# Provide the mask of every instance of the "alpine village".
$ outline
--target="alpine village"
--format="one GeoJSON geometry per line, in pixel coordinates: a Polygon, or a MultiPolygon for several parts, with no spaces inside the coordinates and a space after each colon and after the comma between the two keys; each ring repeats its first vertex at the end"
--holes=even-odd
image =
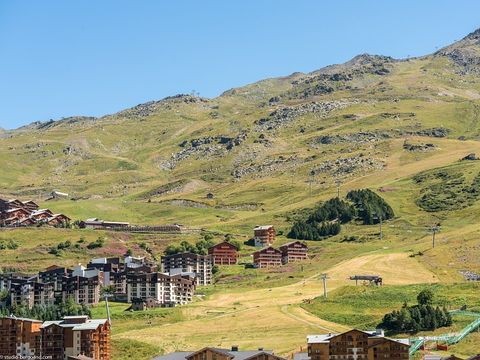
{"type": "Polygon", "coordinates": [[[0,359],[111,360],[281,360],[480,359],[480,160],[480,42],[480,29],[430,55],[400,59],[364,53],[347,62],[310,72],[263,80],[207,99],[194,92],[148,102],[102,117],[73,116],[0,131],[0,359]]]}

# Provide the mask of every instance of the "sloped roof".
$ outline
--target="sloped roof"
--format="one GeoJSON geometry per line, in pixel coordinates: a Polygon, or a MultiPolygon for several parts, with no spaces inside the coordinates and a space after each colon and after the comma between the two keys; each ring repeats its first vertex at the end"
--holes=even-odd
{"type": "Polygon", "coordinates": [[[303,242],[299,240],[297,240],[295,241],[289,242],[282,245],[279,247],[282,248],[287,247],[294,244],[299,243],[303,246],[307,247],[307,245],[303,242]]]}
{"type": "Polygon", "coordinates": [[[272,226],[274,225],[265,225],[261,226],[257,226],[253,229],[256,230],[267,230],[274,227],[272,226]]]}
{"type": "MultiPolygon", "coordinates": [[[[24,321],[28,322],[41,323],[42,321],[35,319],[25,318],[13,316],[6,316],[2,318],[8,319],[11,319],[15,320],[24,321]]],[[[1,318],[3,317],[0,317],[1,318]]]]}

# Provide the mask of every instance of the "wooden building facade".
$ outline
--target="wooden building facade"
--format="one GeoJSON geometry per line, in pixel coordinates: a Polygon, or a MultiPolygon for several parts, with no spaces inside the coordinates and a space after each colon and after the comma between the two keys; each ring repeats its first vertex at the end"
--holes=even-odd
{"type": "Polygon", "coordinates": [[[275,240],[276,234],[275,228],[271,225],[266,225],[262,226],[256,226],[254,229],[254,236],[255,246],[262,247],[268,246],[273,244],[275,240]]]}
{"type": "Polygon", "coordinates": [[[260,268],[266,268],[278,266],[282,265],[282,255],[281,251],[270,246],[257,251],[253,255],[253,262],[255,267],[260,268]]]}
{"type": "Polygon", "coordinates": [[[222,242],[213,246],[208,249],[208,253],[212,256],[212,260],[214,265],[232,265],[237,264],[238,260],[238,251],[236,247],[230,243],[226,241],[222,242]]]}
{"type": "Polygon", "coordinates": [[[285,264],[292,262],[305,260],[307,259],[308,247],[304,242],[299,241],[295,241],[283,245],[279,248],[282,253],[282,263],[285,264]]]}
{"type": "Polygon", "coordinates": [[[384,337],[383,331],[369,331],[367,332],[354,329],[341,334],[312,335],[307,337],[308,347],[308,356],[310,360],[348,359],[352,356],[359,360],[368,360],[389,359],[408,360],[410,347],[408,339],[404,340],[395,340],[384,337]]]}

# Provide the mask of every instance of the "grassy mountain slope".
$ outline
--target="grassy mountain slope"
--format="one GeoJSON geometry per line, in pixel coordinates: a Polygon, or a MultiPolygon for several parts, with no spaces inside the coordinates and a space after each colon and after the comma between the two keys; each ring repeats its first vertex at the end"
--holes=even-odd
{"type": "MultiPolygon", "coordinates": [[[[187,95],[146,103],[102,118],[72,117],[55,122],[37,123],[0,135],[0,190],[5,196],[42,199],[52,190],[68,191],[75,200],[52,201],[44,205],[77,219],[96,217],[142,224],[180,223],[214,232],[219,240],[224,233],[232,233],[237,240],[248,240],[254,225],[271,222],[286,233],[291,225],[287,216],[336,195],[335,180],[341,181],[341,196],[351,189],[372,188],[390,203],[398,217],[384,224],[384,240],[378,240],[378,226],[346,225],[338,236],[319,242],[309,242],[313,258],[304,264],[275,270],[257,271],[237,267],[221,269],[217,284],[205,290],[207,298],[178,310],[175,316],[153,314],[153,327],[141,319],[119,317],[113,331],[117,346],[145,344],[153,352],[202,346],[208,340],[210,345],[228,346],[242,338],[241,346],[258,346],[258,336],[262,334],[262,346],[272,347],[285,355],[304,343],[305,334],[358,325],[348,316],[345,321],[317,318],[299,305],[305,299],[322,295],[322,284],[317,275],[326,270],[330,274],[333,296],[341,298],[351,273],[377,271],[400,293],[407,284],[438,283],[441,292],[457,292],[452,301],[456,305],[463,290],[467,303],[476,287],[451,285],[463,281],[460,270],[480,271],[478,238],[480,205],[476,178],[480,173],[480,160],[459,160],[471,153],[480,154],[480,61],[480,30],[463,39],[429,56],[399,61],[385,56],[359,55],[345,64],[335,65],[306,74],[298,73],[229,90],[213,100],[187,95]],[[431,246],[430,226],[442,224],[434,250],[431,246]],[[359,242],[343,242],[345,235],[357,235],[359,242]],[[277,318],[279,328],[271,327],[269,316],[277,318]]],[[[41,229],[0,231],[0,241],[14,239],[19,245],[18,250],[0,250],[2,266],[33,270],[58,261],[70,265],[96,255],[104,255],[129,248],[149,256],[139,245],[146,242],[157,257],[171,241],[196,240],[202,235],[192,233],[184,237],[105,234],[107,247],[91,251],[81,245],[79,249],[54,256],[47,249],[64,239],[94,241],[100,233],[75,230],[41,229]]],[[[252,248],[243,247],[243,260],[248,261],[252,248]]],[[[389,305],[370,314],[376,319],[389,305]]],[[[467,355],[468,343],[457,348],[467,355]]],[[[279,244],[289,240],[279,236],[279,244]]]]}

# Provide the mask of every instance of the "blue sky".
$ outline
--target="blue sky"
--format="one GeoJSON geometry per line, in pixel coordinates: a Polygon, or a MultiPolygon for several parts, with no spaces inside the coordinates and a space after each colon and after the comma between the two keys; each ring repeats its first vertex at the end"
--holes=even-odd
{"type": "Polygon", "coordinates": [[[480,26],[480,1],[412,0],[337,0],[333,1],[279,0],[210,0],[156,1],[88,0],[76,1],[54,0],[30,1],[0,0],[0,127],[13,128],[37,120],[56,119],[72,115],[104,115],[147,101],[196,90],[203,96],[213,97],[228,89],[269,77],[288,75],[296,71],[308,72],[329,64],[343,62],[360,53],[373,53],[401,57],[423,55],[461,38],[480,26]]]}

